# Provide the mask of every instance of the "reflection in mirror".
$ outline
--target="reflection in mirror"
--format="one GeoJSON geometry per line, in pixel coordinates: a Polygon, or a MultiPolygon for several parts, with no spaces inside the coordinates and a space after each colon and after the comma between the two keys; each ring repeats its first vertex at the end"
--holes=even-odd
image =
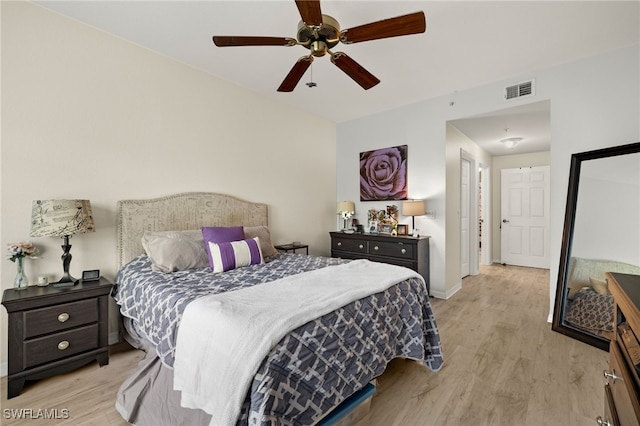
{"type": "Polygon", "coordinates": [[[607,287],[605,272],[619,272],[640,275],[640,143],[625,145],[572,155],[566,211],[552,329],[607,351],[613,331],[613,299],[607,287]]]}

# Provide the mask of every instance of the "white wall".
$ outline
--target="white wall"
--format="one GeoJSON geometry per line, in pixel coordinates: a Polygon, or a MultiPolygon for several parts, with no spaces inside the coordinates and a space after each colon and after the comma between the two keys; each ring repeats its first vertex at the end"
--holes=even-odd
{"type": "MultiPolygon", "coordinates": [[[[300,240],[310,244],[310,254],[330,255],[329,231],[335,229],[335,124],[268,100],[202,72],[27,2],[1,2],[2,22],[1,244],[30,239],[43,251],[40,259],[25,262],[29,279],[34,284],[38,274],[49,274],[53,280],[62,274],[60,239],[29,237],[32,199],[83,198],[91,200],[97,232],[73,237],[71,272],[76,278],[85,269],[101,269],[103,275],[113,280],[116,272],[115,209],[119,199],[148,198],[189,191],[221,192],[269,205],[269,220],[275,244],[300,240]]],[[[2,289],[11,288],[16,269],[12,262],[0,261],[2,289]]],[[[2,353],[0,363],[6,363],[7,321],[6,311],[0,308],[2,353]]]]}
{"type": "MultiPolygon", "coordinates": [[[[427,197],[436,211],[436,220],[421,219],[420,228],[431,234],[431,290],[436,297],[446,297],[455,288],[457,281],[453,275],[444,273],[451,258],[459,259],[459,254],[449,253],[444,229],[449,220],[457,221],[456,212],[446,211],[446,121],[503,109],[507,107],[545,100],[551,101],[551,191],[550,256],[551,260],[550,281],[550,303],[552,308],[556,281],[571,153],[640,141],[640,65],[639,45],[601,55],[543,70],[533,70],[527,74],[446,96],[425,101],[391,111],[340,124],[337,128],[337,169],[338,199],[358,199],[357,155],[360,151],[408,143],[409,161],[409,197],[427,197]],[[504,86],[536,78],[536,97],[506,102],[502,96],[504,86]]],[[[356,209],[360,212],[365,211],[370,204],[359,203],[356,209]]]]}

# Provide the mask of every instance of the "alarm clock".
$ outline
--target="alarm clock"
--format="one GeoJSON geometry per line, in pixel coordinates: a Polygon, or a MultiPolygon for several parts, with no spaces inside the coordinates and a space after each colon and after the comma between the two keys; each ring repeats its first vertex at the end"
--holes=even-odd
{"type": "Polygon", "coordinates": [[[81,281],[84,282],[98,281],[100,278],[100,270],[88,270],[82,272],[82,277],[81,281]]]}

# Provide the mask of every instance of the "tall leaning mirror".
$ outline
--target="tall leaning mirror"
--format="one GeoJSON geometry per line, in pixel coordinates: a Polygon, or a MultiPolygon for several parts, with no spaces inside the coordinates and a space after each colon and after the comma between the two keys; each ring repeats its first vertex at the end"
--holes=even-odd
{"type": "Polygon", "coordinates": [[[640,142],[631,144],[580,153],[572,155],[556,297],[552,328],[556,331],[605,350],[609,349],[609,342],[613,332],[613,299],[607,287],[604,272],[640,274],[640,142]]]}

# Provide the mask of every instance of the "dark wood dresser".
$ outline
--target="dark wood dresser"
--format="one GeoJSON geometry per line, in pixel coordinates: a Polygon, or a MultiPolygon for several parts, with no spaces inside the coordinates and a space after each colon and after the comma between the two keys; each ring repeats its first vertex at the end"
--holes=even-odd
{"type": "Polygon", "coordinates": [[[26,381],[40,379],[69,371],[95,360],[102,366],[108,364],[109,359],[108,344],[108,301],[112,283],[102,278],[98,281],[77,284],[71,288],[38,287],[32,286],[22,290],[8,289],[4,291],[2,302],[8,313],[8,386],[7,397],[11,398],[19,395],[26,381]]]}
{"type": "Polygon", "coordinates": [[[330,232],[331,238],[331,256],[347,259],[367,259],[374,261],[404,266],[416,271],[424,278],[429,293],[430,293],[429,262],[429,243],[430,237],[426,236],[414,237],[359,233],[348,234],[341,232],[330,232]]]}
{"type": "Polygon", "coordinates": [[[605,415],[597,419],[599,425],[608,425],[635,426],[640,425],[640,342],[638,338],[640,334],[640,275],[633,275],[617,273],[607,273],[608,286],[614,298],[614,322],[616,329],[613,339],[610,343],[610,362],[609,369],[604,372],[607,382],[605,386],[605,415]]]}

